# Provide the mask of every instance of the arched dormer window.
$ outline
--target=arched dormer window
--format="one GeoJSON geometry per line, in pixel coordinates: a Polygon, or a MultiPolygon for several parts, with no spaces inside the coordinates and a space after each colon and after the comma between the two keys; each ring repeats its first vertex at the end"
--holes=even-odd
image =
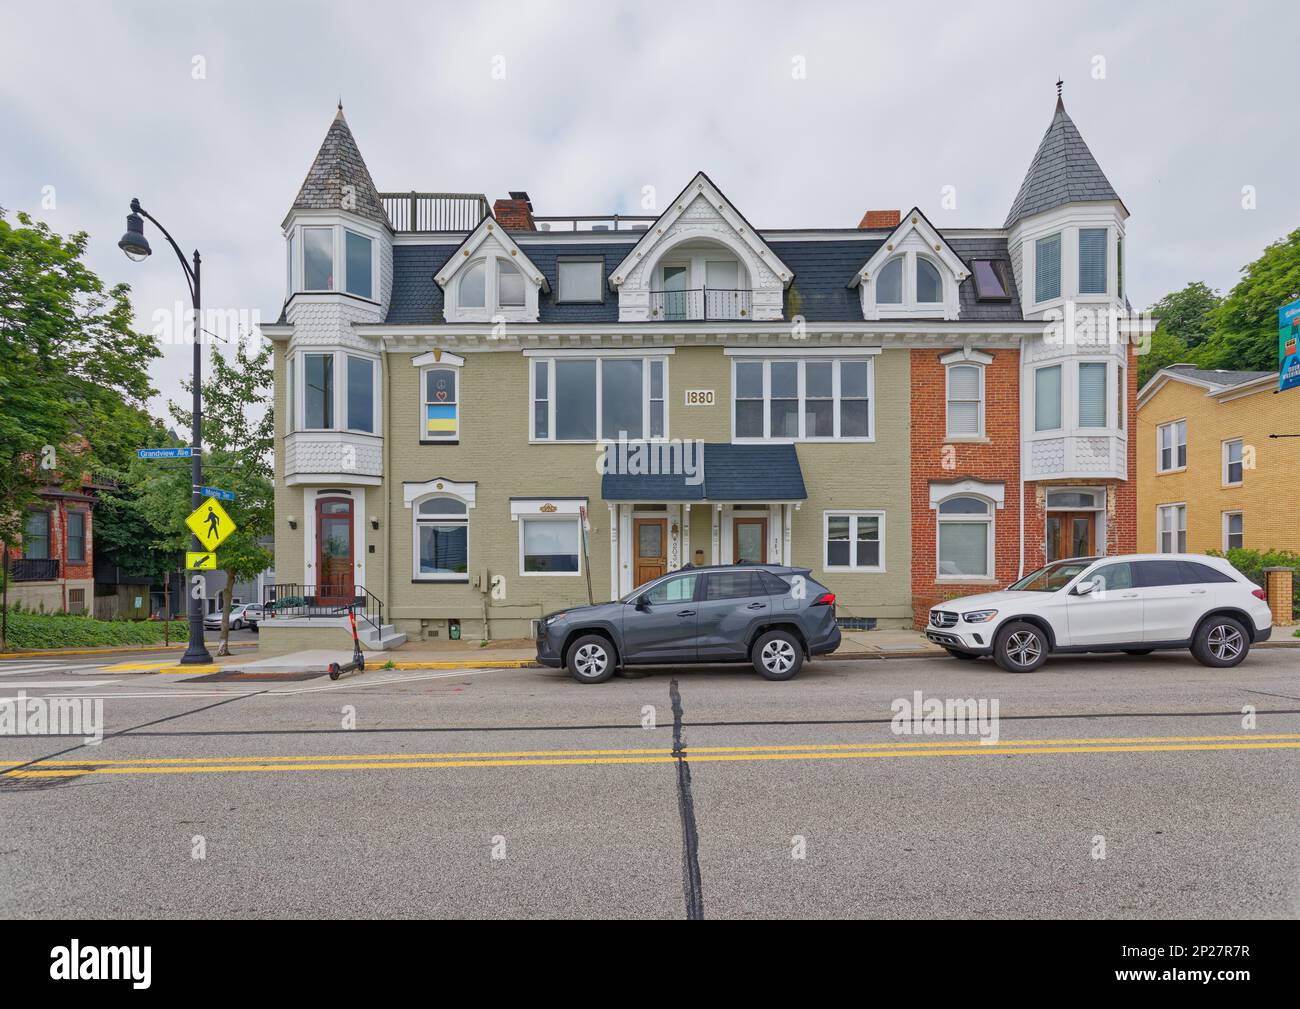
{"type": "Polygon", "coordinates": [[[493,217],[482,221],[434,275],[434,281],[443,291],[443,316],[447,322],[537,322],[540,295],[551,290],[544,274],[510,235],[500,229],[493,217]]]}
{"type": "Polygon", "coordinates": [[[462,276],[459,285],[459,305],[463,308],[484,308],[486,304],[486,269],[484,261],[479,261],[470,265],[462,276]]]}
{"type": "Polygon", "coordinates": [[[918,210],[912,210],[876,249],[850,280],[849,287],[859,289],[864,320],[873,320],[914,318],[955,320],[960,317],[959,287],[969,276],[969,269],[944,236],[931,225],[918,210]]]}
{"type": "Polygon", "coordinates": [[[901,305],[903,301],[903,270],[905,257],[899,256],[889,261],[881,270],[877,278],[876,299],[877,303],[883,305],[901,305]]]}
{"type": "Polygon", "coordinates": [[[920,304],[934,304],[943,302],[943,282],[938,268],[928,259],[918,256],[916,260],[916,301],[920,304]]]}

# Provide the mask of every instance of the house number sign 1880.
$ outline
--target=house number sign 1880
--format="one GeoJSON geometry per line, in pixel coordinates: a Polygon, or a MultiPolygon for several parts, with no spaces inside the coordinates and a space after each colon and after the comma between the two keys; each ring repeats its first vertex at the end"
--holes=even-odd
{"type": "Polygon", "coordinates": [[[715,393],[713,389],[687,389],[685,392],[685,406],[710,406],[714,405],[715,399],[715,393]]]}

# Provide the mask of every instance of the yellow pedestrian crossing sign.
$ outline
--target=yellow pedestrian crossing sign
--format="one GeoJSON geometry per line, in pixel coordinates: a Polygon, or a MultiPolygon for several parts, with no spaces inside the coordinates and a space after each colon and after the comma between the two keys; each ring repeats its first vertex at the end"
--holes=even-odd
{"type": "Polygon", "coordinates": [[[186,524],[207,551],[214,551],[237,527],[215,497],[210,497],[186,518],[186,524]]]}
{"type": "Polygon", "coordinates": [[[189,551],[186,555],[186,570],[217,570],[217,556],[215,552],[199,552],[189,551]]]}

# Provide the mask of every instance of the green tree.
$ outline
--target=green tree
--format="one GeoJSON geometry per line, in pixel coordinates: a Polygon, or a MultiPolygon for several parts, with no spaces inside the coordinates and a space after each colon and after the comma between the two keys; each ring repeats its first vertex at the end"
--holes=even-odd
{"type": "MultiPolygon", "coordinates": [[[[210,375],[203,383],[203,442],[208,451],[204,461],[205,483],[234,492],[235,501],[223,503],[238,528],[217,550],[220,565],[227,578],[219,655],[229,655],[229,619],[235,582],[255,577],[273,562],[272,552],[262,545],[274,532],[272,352],[269,342],[253,350],[253,341],[246,336],[236,341],[232,355],[212,354],[210,375]]],[[[174,403],[169,406],[176,423],[189,428],[192,414],[174,403]]]]}
{"type": "Polygon", "coordinates": [[[1278,308],[1300,296],[1300,228],[1268,246],[1262,255],[1242,269],[1242,277],[1214,313],[1215,331],[1197,358],[1202,367],[1269,371],[1278,369],[1278,308]]]}
{"type": "Polygon", "coordinates": [[[1213,335],[1215,326],[1215,314],[1222,302],[1221,296],[1202,282],[1191,282],[1182,289],[1166,295],[1150,307],[1149,311],[1157,319],[1157,326],[1153,334],[1149,351],[1140,357],[1138,364],[1138,376],[1139,386],[1143,385],[1162,368],[1178,363],[1197,363],[1203,348],[1213,335]]]}
{"type": "Polygon", "coordinates": [[[133,331],[128,285],[118,284],[110,289],[82,262],[88,239],[84,232],[64,238],[20,212],[14,227],[0,208],[0,540],[11,543],[21,531],[24,514],[42,487],[61,482],[75,484],[100,460],[120,462],[120,446],[105,438],[107,420],[121,417],[123,409],[140,407],[154,391],[148,378],[148,364],[161,353],[151,337],[133,331]]]}

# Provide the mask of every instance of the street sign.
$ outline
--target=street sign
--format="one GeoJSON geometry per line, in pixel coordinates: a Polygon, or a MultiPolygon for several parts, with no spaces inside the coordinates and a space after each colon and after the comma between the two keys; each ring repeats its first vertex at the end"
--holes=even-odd
{"type": "Polygon", "coordinates": [[[235,524],[216,499],[209,496],[186,520],[186,525],[207,551],[214,551],[236,528],[235,524]]]}
{"type": "Polygon", "coordinates": [[[217,570],[217,556],[215,552],[200,552],[188,551],[186,555],[186,570],[217,570]]]}
{"type": "Polygon", "coordinates": [[[142,448],[137,450],[137,456],[141,459],[157,459],[188,458],[192,457],[193,450],[191,446],[180,448],[142,448]]]}
{"type": "Polygon", "coordinates": [[[223,501],[234,502],[236,495],[232,492],[206,486],[202,488],[202,493],[207,496],[216,498],[223,501]]]}

